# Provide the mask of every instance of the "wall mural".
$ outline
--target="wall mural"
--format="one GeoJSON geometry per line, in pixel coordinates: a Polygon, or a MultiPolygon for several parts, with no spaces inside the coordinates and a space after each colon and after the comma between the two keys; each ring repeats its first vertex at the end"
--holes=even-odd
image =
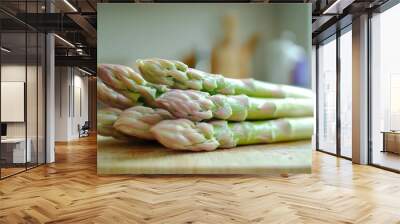
{"type": "Polygon", "coordinates": [[[99,175],[114,174],[250,174],[311,172],[311,149],[310,140],[314,129],[313,106],[313,93],[310,89],[311,19],[311,10],[309,4],[153,4],[149,5],[135,4],[98,4],[98,57],[97,86],[98,108],[97,116],[98,126],[98,171],[99,175]]]}

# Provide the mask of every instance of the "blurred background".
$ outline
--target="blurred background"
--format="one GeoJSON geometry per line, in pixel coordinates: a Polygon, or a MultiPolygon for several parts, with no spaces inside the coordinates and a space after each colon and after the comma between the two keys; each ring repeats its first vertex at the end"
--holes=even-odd
{"type": "Polygon", "coordinates": [[[311,45],[311,4],[109,4],[105,3],[97,5],[98,13],[98,48],[97,57],[98,63],[113,63],[134,66],[136,60],[140,58],[156,57],[183,61],[191,67],[233,78],[253,78],[276,83],[289,84],[306,87],[310,87],[311,83],[310,65],[311,45]]]}

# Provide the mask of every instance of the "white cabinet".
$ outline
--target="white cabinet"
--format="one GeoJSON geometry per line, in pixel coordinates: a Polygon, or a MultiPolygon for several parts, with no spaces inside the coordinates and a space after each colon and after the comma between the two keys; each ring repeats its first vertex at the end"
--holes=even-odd
{"type": "Polygon", "coordinates": [[[2,152],[6,152],[6,155],[2,158],[6,157],[5,158],[8,163],[20,163],[31,162],[32,158],[31,147],[32,149],[32,143],[31,139],[28,138],[26,142],[25,143],[25,138],[9,138],[5,139],[2,139],[1,142],[2,148],[2,152]],[[25,144],[27,144],[26,151],[25,150],[25,144]]]}

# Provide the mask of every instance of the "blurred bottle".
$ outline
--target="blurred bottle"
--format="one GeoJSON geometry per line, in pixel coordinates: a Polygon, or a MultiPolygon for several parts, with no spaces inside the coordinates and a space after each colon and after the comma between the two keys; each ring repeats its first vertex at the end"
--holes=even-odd
{"type": "Polygon", "coordinates": [[[272,41],[270,45],[268,45],[267,52],[268,56],[266,66],[269,81],[279,83],[286,84],[290,84],[298,86],[306,87],[310,88],[310,79],[309,60],[307,55],[304,49],[300,46],[295,43],[295,35],[290,31],[284,31],[279,39],[272,41]]]}
{"type": "Polygon", "coordinates": [[[260,35],[257,33],[252,34],[250,38],[246,41],[244,43],[240,43],[237,32],[239,28],[238,23],[238,17],[234,14],[230,13],[223,17],[223,38],[214,46],[212,50],[211,61],[211,72],[213,73],[222,74],[228,77],[235,78],[247,78],[251,76],[252,72],[251,66],[252,62],[251,60],[259,40],[260,35]]]}
{"type": "Polygon", "coordinates": [[[210,66],[211,68],[210,61],[211,51],[210,47],[204,46],[196,46],[180,60],[191,68],[194,68],[200,70],[209,72],[211,71],[210,66]]]}

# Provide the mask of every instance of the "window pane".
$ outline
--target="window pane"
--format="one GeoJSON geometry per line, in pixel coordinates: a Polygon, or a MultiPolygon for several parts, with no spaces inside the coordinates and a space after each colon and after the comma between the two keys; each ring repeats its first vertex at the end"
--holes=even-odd
{"type": "Polygon", "coordinates": [[[400,31],[397,27],[400,20],[400,5],[397,5],[392,8],[380,14],[375,15],[372,19],[372,78],[371,82],[372,94],[371,106],[372,110],[371,116],[372,124],[372,163],[398,170],[400,170],[400,112],[400,106],[398,97],[400,94],[400,65],[398,55],[400,51],[400,31]],[[382,132],[387,132],[385,140],[382,132]]]}
{"type": "Polygon", "coordinates": [[[352,32],[350,31],[341,35],[340,40],[340,67],[341,71],[340,74],[340,104],[341,136],[340,138],[341,142],[341,155],[351,158],[352,156],[352,32]]]}
{"type": "Polygon", "coordinates": [[[318,148],[321,150],[333,153],[336,153],[336,41],[335,39],[325,44],[318,47],[318,53],[318,103],[319,101],[318,110],[318,148]]]}

